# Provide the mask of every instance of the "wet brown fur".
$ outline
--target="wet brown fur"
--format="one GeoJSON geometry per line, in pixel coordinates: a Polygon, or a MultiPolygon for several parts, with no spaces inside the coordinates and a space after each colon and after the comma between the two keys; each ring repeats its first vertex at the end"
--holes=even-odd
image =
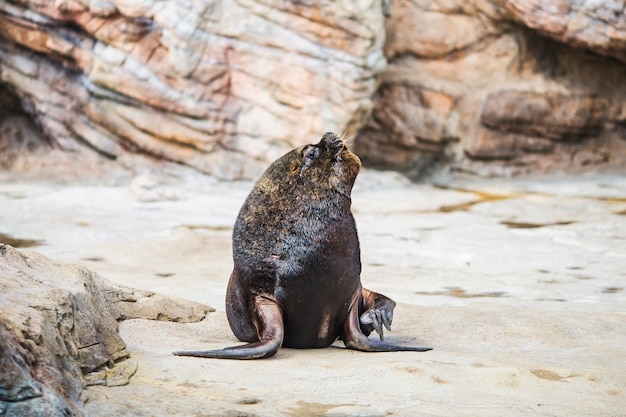
{"type": "Polygon", "coordinates": [[[361,167],[360,159],[348,149],[343,138],[327,132],[318,143],[300,147],[289,152],[274,162],[260,178],[242,206],[233,231],[233,249],[234,267],[227,290],[226,310],[229,323],[236,337],[249,344],[210,351],[175,352],[180,355],[220,358],[251,359],[273,356],[280,347],[315,348],[328,346],[340,337],[348,348],[366,351],[424,351],[430,348],[398,346],[382,341],[383,327],[390,329],[395,302],[384,296],[362,288],[360,280],[361,265],[358,236],[351,210],[351,191],[361,167]],[[378,331],[381,341],[367,337],[372,330],[378,331]]]}

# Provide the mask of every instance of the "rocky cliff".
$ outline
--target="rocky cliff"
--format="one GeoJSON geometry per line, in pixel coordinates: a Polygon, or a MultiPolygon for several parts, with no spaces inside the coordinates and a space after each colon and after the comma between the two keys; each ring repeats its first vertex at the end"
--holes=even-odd
{"type": "Polygon", "coordinates": [[[626,159],[626,77],[626,19],[622,1],[562,0],[470,0],[369,0],[325,2],[261,0],[212,1],[92,0],[32,1],[0,2],[0,145],[3,150],[2,167],[14,166],[18,155],[52,147],[85,159],[96,154],[115,161],[133,153],[181,163],[225,179],[254,177],[267,163],[291,147],[316,140],[325,130],[347,131],[356,136],[356,149],[368,165],[402,170],[418,176],[439,165],[481,174],[621,165],[626,159]]]}
{"type": "Polygon", "coordinates": [[[626,78],[626,19],[623,2],[569,0],[533,1],[496,0],[488,1],[447,1],[395,0],[392,16],[385,21],[386,35],[385,54],[389,61],[387,68],[379,75],[380,85],[374,97],[374,110],[358,140],[358,150],[365,161],[382,167],[408,170],[415,176],[427,171],[437,162],[482,174],[503,174],[560,169],[588,169],[593,166],[624,166],[626,151],[626,78]]]}
{"type": "Polygon", "coordinates": [[[1,81],[6,94],[13,95],[44,134],[48,142],[67,151],[81,153],[93,151],[112,159],[128,152],[138,152],[185,164],[223,178],[250,177],[287,149],[311,140],[325,131],[362,125],[370,107],[375,86],[374,74],[385,66],[382,54],[383,30],[380,0],[343,0],[318,7],[316,2],[255,1],[142,1],[65,0],[53,2],[25,1],[0,3],[0,35],[1,81]]]}

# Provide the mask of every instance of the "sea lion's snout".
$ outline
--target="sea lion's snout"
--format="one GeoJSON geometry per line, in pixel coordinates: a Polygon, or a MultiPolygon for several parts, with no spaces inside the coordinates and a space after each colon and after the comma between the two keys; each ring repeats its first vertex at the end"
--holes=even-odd
{"type": "Polygon", "coordinates": [[[320,142],[320,146],[326,150],[330,151],[333,156],[337,156],[341,152],[346,149],[345,145],[339,136],[331,132],[326,132],[323,136],[320,142]]]}
{"type": "Polygon", "coordinates": [[[331,160],[342,165],[346,165],[350,167],[350,172],[352,170],[355,178],[361,167],[361,162],[357,155],[356,155],[349,150],[344,140],[338,135],[332,132],[328,132],[323,135],[321,140],[317,145],[323,152],[331,158],[331,160]]]}

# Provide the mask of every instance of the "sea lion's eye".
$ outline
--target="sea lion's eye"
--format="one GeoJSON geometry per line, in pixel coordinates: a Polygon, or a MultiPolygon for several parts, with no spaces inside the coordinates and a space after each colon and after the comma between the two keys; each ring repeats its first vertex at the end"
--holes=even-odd
{"type": "Polygon", "coordinates": [[[289,168],[289,173],[292,174],[292,175],[297,173],[299,168],[299,166],[296,162],[292,162],[289,168]]]}
{"type": "Polygon", "coordinates": [[[315,159],[319,157],[321,152],[320,148],[319,148],[315,146],[310,146],[304,149],[303,156],[308,160],[315,159]]]}

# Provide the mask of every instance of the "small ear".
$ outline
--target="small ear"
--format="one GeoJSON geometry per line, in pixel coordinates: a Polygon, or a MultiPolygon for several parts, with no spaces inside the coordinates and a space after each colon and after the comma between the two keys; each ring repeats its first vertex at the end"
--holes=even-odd
{"type": "Polygon", "coordinates": [[[290,165],[289,169],[289,173],[290,175],[294,175],[298,173],[300,168],[298,163],[296,162],[292,162],[290,165]]]}

